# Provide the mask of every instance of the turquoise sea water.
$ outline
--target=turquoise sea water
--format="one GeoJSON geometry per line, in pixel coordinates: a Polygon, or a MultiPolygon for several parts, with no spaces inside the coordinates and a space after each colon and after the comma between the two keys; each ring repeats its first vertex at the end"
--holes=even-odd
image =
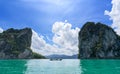
{"type": "Polygon", "coordinates": [[[70,59],[65,59],[61,61],[50,61],[49,59],[45,60],[37,60],[33,59],[35,60],[0,60],[0,74],[120,74],[120,60],[86,60],[70,59]]]}

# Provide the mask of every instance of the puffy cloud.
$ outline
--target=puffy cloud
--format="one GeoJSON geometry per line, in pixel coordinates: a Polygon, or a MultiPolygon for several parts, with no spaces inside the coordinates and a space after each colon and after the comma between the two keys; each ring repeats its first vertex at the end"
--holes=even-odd
{"type": "Polygon", "coordinates": [[[52,31],[54,35],[52,39],[53,43],[54,44],[50,44],[45,41],[43,36],[39,36],[33,29],[32,42],[31,47],[35,53],[36,52],[37,52],[43,55],[50,55],[54,54],[63,55],[71,55],[78,54],[78,33],[80,29],[76,27],[75,29],[72,29],[72,25],[70,23],[64,22],[56,22],[53,24],[52,31]]]}
{"type": "Polygon", "coordinates": [[[52,31],[54,34],[53,38],[53,42],[59,46],[60,48],[64,48],[64,50],[68,50],[73,52],[75,54],[77,51],[78,53],[78,47],[77,49],[78,41],[78,36],[79,28],[76,27],[75,29],[72,29],[72,25],[68,23],[60,22],[56,22],[53,26],[52,31]]]}
{"type": "Polygon", "coordinates": [[[119,34],[120,36],[120,0],[112,0],[112,8],[110,12],[106,10],[105,11],[105,15],[109,15],[110,16],[110,20],[114,21],[113,22],[112,27],[114,28],[118,35],[119,34]]]}
{"type": "Polygon", "coordinates": [[[0,27],[0,33],[4,32],[3,31],[2,27],[1,29],[0,27]]]}
{"type": "Polygon", "coordinates": [[[39,36],[33,29],[32,32],[32,48],[35,49],[40,49],[40,48],[45,46],[46,42],[44,41],[43,36],[39,36]],[[37,47],[36,48],[36,46],[37,46],[37,47]],[[42,47],[39,47],[40,46],[42,47]]]}

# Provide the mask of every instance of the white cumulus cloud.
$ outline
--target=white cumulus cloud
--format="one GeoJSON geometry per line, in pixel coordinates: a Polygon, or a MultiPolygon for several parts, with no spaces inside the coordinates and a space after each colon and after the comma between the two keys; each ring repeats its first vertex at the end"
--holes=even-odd
{"type": "Polygon", "coordinates": [[[36,52],[37,52],[43,55],[50,55],[54,54],[63,55],[71,55],[78,54],[78,33],[80,29],[76,27],[75,29],[72,29],[72,25],[70,23],[64,22],[56,22],[53,24],[52,31],[54,35],[52,39],[53,44],[47,43],[44,38],[43,36],[39,36],[33,29],[32,42],[31,47],[35,53],[36,52]]]}
{"type": "Polygon", "coordinates": [[[69,50],[73,52],[75,54],[77,51],[78,53],[78,47],[77,49],[78,41],[78,36],[79,28],[72,29],[72,25],[68,23],[60,22],[56,22],[53,26],[52,31],[54,34],[53,38],[53,42],[59,46],[60,48],[64,48],[64,50],[69,50]]]}
{"type": "Polygon", "coordinates": [[[0,33],[4,32],[3,31],[3,30],[0,26],[0,33]]]}
{"type": "Polygon", "coordinates": [[[109,15],[111,20],[113,21],[112,28],[114,28],[118,35],[119,34],[120,36],[120,0],[112,0],[112,7],[111,11],[109,11],[105,10],[105,15],[109,15]]]}

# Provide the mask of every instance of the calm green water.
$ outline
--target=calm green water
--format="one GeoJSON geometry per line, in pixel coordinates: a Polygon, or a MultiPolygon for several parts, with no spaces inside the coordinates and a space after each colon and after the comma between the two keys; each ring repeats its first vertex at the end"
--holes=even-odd
{"type": "Polygon", "coordinates": [[[0,60],[0,74],[120,74],[120,60],[79,60],[66,59],[61,61],[57,61],[41,60],[0,60]]]}

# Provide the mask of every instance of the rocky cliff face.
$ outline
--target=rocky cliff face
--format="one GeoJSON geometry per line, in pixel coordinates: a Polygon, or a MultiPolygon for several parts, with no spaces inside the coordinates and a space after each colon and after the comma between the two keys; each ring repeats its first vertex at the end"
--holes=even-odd
{"type": "Polygon", "coordinates": [[[2,33],[0,33],[0,59],[22,59],[37,58],[44,58],[44,57],[35,53],[34,54],[30,48],[31,44],[31,42],[32,30],[29,28],[25,28],[20,30],[11,28],[12,29],[9,29],[5,31],[2,33]]]}
{"type": "Polygon", "coordinates": [[[108,26],[105,25],[100,23],[96,23],[96,24],[93,22],[87,22],[82,28],[80,32],[79,33],[79,53],[78,57],[79,56],[78,58],[84,59],[91,58],[120,58],[120,39],[118,35],[113,31],[113,29],[108,26]]]}

